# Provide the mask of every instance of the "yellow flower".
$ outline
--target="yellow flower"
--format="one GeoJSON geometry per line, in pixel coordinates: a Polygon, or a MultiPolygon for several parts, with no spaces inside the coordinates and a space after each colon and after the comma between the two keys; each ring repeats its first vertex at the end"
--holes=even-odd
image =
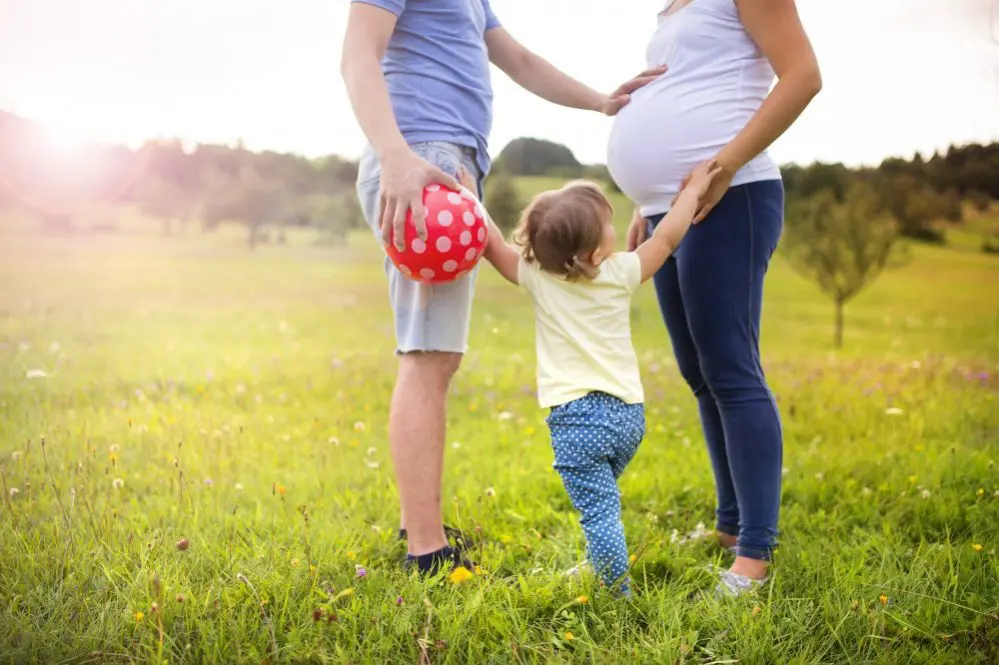
{"type": "Polygon", "coordinates": [[[525,428],[524,432],[526,436],[532,436],[534,435],[536,431],[534,427],[530,426],[529,426],[525,428]]]}
{"type": "Polygon", "coordinates": [[[286,490],[285,486],[281,485],[277,485],[276,487],[276,491],[279,495],[283,496],[286,494],[286,490]]]}
{"type": "Polygon", "coordinates": [[[458,567],[453,570],[448,577],[451,582],[456,585],[462,584],[472,578],[473,574],[467,568],[463,567],[458,567]]]}
{"type": "Polygon", "coordinates": [[[570,641],[574,640],[574,636],[570,631],[566,631],[565,635],[564,633],[564,638],[566,641],[570,641]]]}
{"type": "Polygon", "coordinates": [[[511,543],[513,539],[512,538],[509,534],[503,534],[501,537],[501,542],[505,544],[507,544],[511,543]]]}
{"type": "Polygon", "coordinates": [[[588,596],[584,595],[580,595],[580,596],[576,598],[576,603],[579,604],[584,605],[589,603],[589,599],[588,596]]]}
{"type": "Polygon", "coordinates": [[[983,497],[985,493],[985,491],[983,488],[979,488],[976,493],[977,496],[979,497],[983,497]]]}
{"type": "Polygon", "coordinates": [[[972,549],[976,552],[980,552],[983,550],[983,546],[981,544],[975,543],[976,544],[972,544],[972,549]]]}
{"type": "Polygon", "coordinates": [[[758,605],[753,607],[752,612],[752,617],[756,617],[760,615],[762,611],[762,608],[758,605]]]}
{"type": "Polygon", "coordinates": [[[911,483],[915,483],[917,479],[917,477],[916,475],[913,475],[909,476],[909,482],[911,483]]]}
{"type": "Polygon", "coordinates": [[[471,413],[477,411],[477,404],[473,403],[469,404],[468,409],[471,413]]]}
{"type": "Polygon", "coordinates": [[[144,618],[144,613],[140,611],[139,611],[135,613],[135,618],[136,622],[141,622],[144,618]]]}
{"type": "Polygon", "coordinates": [[[109,456],[109,460],[113,465],[118,459],[118,455],[114,453],[110,453],[109,456]]]}
{"type": "Polygon", "coordinates": [[[291,566],[293,567],[297,567],[299,564],[300,563],[298,558],[293,558],[291,561],[291,566]]]}
{"type": "Polygon", "coordinates": [[[887,605],[889,600],[888,596],[887,596],[883,594],[879,596],[879,602],[883,605],[887,605]]]}
{"type": "Polygon", "coordinates": [[[315,574],[317,571],[317,567],[314,565],[310,565],[309,568],[310,573],[315,574]]]}
{"type": "Polygon", "coordinates": [[[356,556],[355,552],[351,551],[346,552],[346,557],[350,560],[355,560],[356,556]]]}
{"type": "Polygon", "coordinates": [[[637,560],[637,555],[633,554],[629,556],[629,562],[630,564],[634,564],[637,560]]]}

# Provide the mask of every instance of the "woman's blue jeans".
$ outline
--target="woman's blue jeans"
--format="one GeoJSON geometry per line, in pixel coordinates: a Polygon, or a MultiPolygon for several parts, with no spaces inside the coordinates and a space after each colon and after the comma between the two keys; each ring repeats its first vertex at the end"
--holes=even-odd
{"type": "MultiPolygon", "coordinates": [[[[766,180],[732,187],[705,220],[691,229],[675,253],[653,279],[680,372],[695,394],[717,486],[717,531],[737,537],[737,555],[768,561],[776,544],[781,485],[782,455],[782,429],[776,401],[766,381],[760,360],[759,343],[764,277],[783,228],[784,190],[780,180],[766,180]]],[[[664,216],[650,217],[650,231],[664,216]]]]}

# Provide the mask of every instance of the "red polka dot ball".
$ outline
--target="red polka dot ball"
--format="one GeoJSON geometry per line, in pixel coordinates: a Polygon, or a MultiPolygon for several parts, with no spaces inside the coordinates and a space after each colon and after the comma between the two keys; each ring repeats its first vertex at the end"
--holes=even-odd
{"type": "Polygon", "coordinates": [[[483,208],[473,193],[463,187],[457,191],[438,184],[431,184],[424,188],[423,200],[426,210],[427,240],[423,241],[418,236],[412,217],[412,211],[408,211],[405,223],[405,248],[400,252],[393,242],[386,246],[387,253],[394,264],[407,278],[426,283],[445,283],[453,281],[471,270],[477,263],[485,251],[488,232],[483,208]]]}

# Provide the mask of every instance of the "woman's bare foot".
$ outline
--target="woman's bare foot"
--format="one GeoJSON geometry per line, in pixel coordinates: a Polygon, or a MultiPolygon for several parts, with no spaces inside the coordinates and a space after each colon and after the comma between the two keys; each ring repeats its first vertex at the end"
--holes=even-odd
{"type": "Polygon", "coordinates": [[[767,578],[769,563],[766,561],[739,556],[737,556],[729,572],[755,580],[764,580],[767,578]]]}

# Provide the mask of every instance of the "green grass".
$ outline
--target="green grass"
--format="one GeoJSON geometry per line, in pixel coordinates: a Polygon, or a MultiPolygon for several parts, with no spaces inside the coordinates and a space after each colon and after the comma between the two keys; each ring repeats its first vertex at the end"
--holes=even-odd
{"type": "Polygon", "coordinates": [[[164,239],[152,235],[42,239],[21,228],[0,237],[0,464],[4,492],[0,512],[0,662],[507,662],[992,663],[999,659],[999,439],[998,258],[920,246],[909,266],[885,276],[847,308],[846,349],[831,350],[832,306],[778,260],[767,287],[763,344],[767,370],[780,400],[786,431],[782,542],[771,587],[758,599],[719,604],[698,595],[713,586],[709,567],[726,561],[709,540],[678,542],[700,522],[711,524],[714,489],[693,402],[676,371],[650,288],[635,300],[633,319],[648,394],[649,436],[621,482],[637,597],[618,601],[588,580],[572,581],[559,574],[582,559],[581,532],[551,464],[543,417],[533,397],[533,326],[528,304],[488,271],[479,283],[470,351],[451,395],[445,490],[447,521],[476,534],[482,573],[466,583],[426,585],[400,571],[396,503],[384,423],[395,363],[379,251],[363,233],[345,250],[319,249],[297,235],[289,246],[246,251],[239,234],[164,239]],[[47,378],[27,379],[29,370],[45,370],[47,378]]]}

